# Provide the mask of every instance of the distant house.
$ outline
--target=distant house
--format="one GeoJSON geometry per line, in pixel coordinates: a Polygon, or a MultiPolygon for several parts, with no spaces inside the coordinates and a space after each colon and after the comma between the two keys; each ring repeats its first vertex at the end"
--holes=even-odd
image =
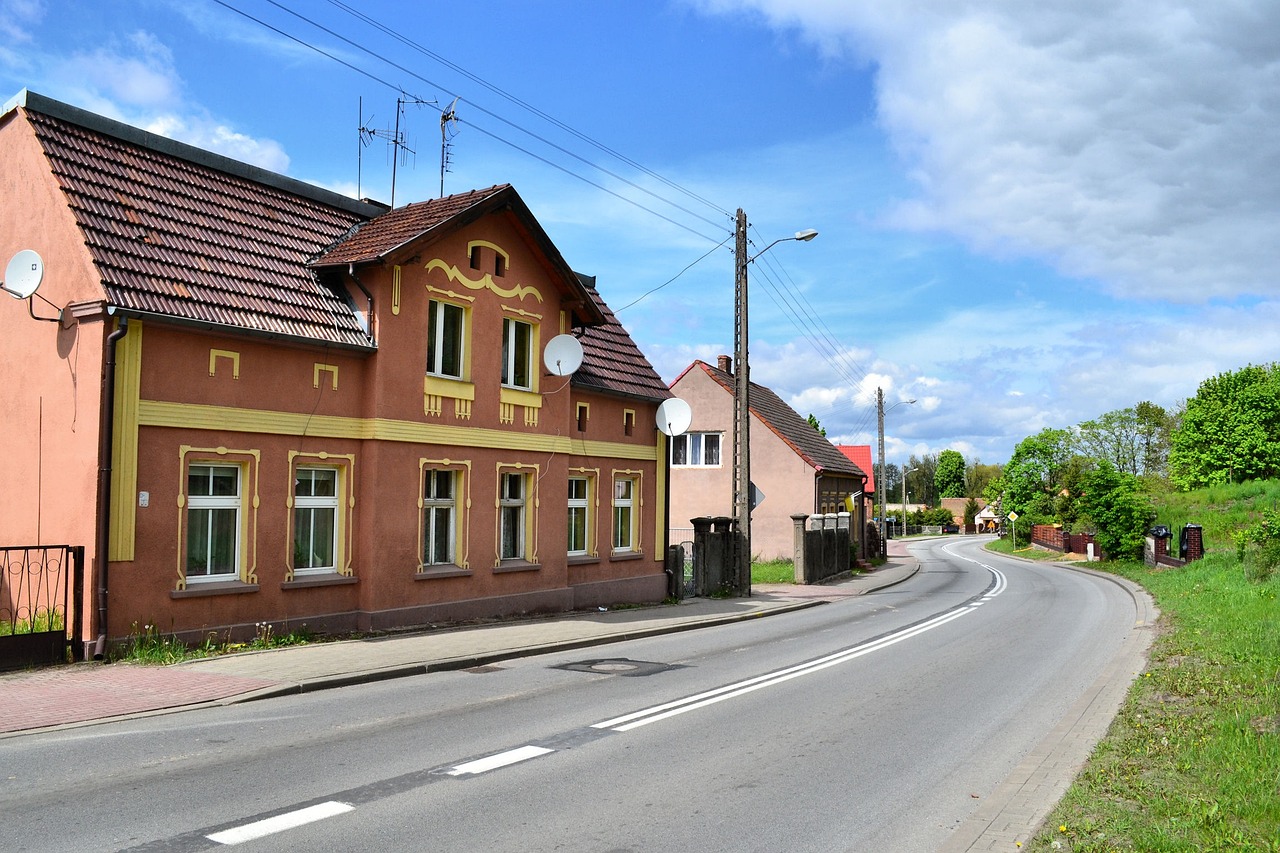
{"type": "Polygon", "coordinates": [[[0,460],[7,495],[0,519],[0,546],[50,542],[84,545],[90,573],[75,634],[84,641],[123,638],[145,625],[186,637],[252,634],[258,622],[332,631],[386,629],[453,619],[659,600],[665,595],[665,438],[654,429],[656,407],[671,394],[603,301],[593,279],[575,274],[513,187],[502,185],[389,210],[177,143],[26,91],[0,109],[0,159],[6,164],[0,219],[0,260],[30,248],[44,256],[46,276],[35,304],[0,296],[1,409],[5,414],[6,451],[0,460]],[[566,333],[581,341],[583,366],[569,377],[543,367],[547,341],[566,333]]]}
{"type": "MultiPolygon", "coordinates": [[[[765,497],[752,513],[752,556],[765,560],[794,557],[793,515],[843,512],[847,498],[865,491],[867,475],[771,390],[752,382],[750,388],[751,481],[765,497]]],[[[733,516],[733,463],[731,447],[734,410],[732,365],[729,356],[720,356],[717,367],[695,360],[671,385],[671,391],[692,407],[692,422],[687,434],[671,440],[671,507],[669,516],[673,527],[684,527],[695,517],[733,516]]],[[[860,545],[865,517],[855,512],[852,525],[860,545]]]]}
{"type": "Polygon", "coordinates": [[[873,460],[872,449],[870,445],[835,445],[837,449],[858,467],[866,476],[864,492],[858,499],[864,506],[863,512],[865,518],[870,519],[875,518],[875,506],[878,499],[876,495],[875,466],[873,460]]]}
{"type": "MultiPolygon", "coordinates": [[[[962,526],[965,522],[964,517],[965,508],[968,504],[970,498],[943,498],[940,502],[942,508],[950,512],[955,523],[962,526]]],[[[988,505],[984,499],[978,498],[976,500],[980,516],[982,511],[988,505]]],[[[975,523],[981,531],[983,522],[975,519],[975,523]]],[[[992,513],[990,517],[995,517],[992,513]]]]}

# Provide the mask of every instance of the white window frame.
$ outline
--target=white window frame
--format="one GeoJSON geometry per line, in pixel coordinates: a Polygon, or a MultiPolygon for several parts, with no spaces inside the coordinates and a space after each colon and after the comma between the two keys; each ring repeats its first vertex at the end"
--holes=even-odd
{"type": "Polygon", "coordinates": [[[427,374],[452,379],[463,379],[466,369],[467,310],[462,306],[439,300],[431,299],[428,306],[427,374]],[[446,339],[446,315],[451,312],[457,312],[457,341],[452,347],[446,339]],[[449,350],[456,350],[457,373],[447,372],[444,367],[445,355],[454,354],[449,350]]]}
{"type": "Polygon", "coordinates": [[[426,468],[424,472],[422,487],[422,538],[420,558],[420,567],[425,570],[436,566],[457,565],[457,543],[458,471],[446,468],[426,468]],[[445,560],[435,559],[434,548],[441,536],[445,537],[447,545],[447,555],[445,560]],[[449,495],[440,496],[437,488],[440,475],[445,475],[449,486],[449,495]],[[441,518],[439,510],[448,510],[442,522],[436,523],[441,518]]]}
{"type": "Polygon", "coordinates": [[[671,444],[671,463],[673,467],[721,467],[723,443],[721,432],[694,432],[673,437],[671,444]],[[708,438],[714,438],[716,462],[708,462],[708,438]],[[685,461],[677,461],[678,448],[682,449],[685,461]]]}
{"type": "Polygon", "coordinates": [[[293,572],[295,576],[334,573],[338,571],[341,517],[339,513],[343,491],[342,472],[336,468],[325,466],[300,466],[296,468],[294,476],[293,572]],[[310,541],[311,558],[315,556],[315,520],[319,512],[326,510],[330,513],[330,535],[329,539],[330,563],[320,565],[302,565],[298,558],[300,541],[299,537],[306,536],[310,541]],[[317,473],[332,474],[333,495],[317,495],[313,493],[317,473]],[[299,486],[304,479],[308,479],[313,486],[311,495],[299,494],[299,486]],[[308,517],[308,523],[303,523],[303,516],[308,517]]]}
{"type": "Polygon", "coordinates": [[[187,528],[186,551],[184,575],[188,583],[212,583],[239,579],[241,562],[241,544],[243,537],[243,496],[244,474],[241,465],[198,462],[187,466],[186,518],[187,528]],[[205,536],[205,571],[200,573],[193,572],[191,547],[196,538],[193,512],[228,510],[233,511],[234,527],[230,570],[213,573],[207,570],[214,550],[214,523],[215,515],[211,513],[207,518],[205,536]],[[234,495],[193,494],[191,488],[191,476],[199,470],[208,471],[211,487],[214,470],[234,471],[236,488],[234,495]]]}
{"type": "Polygon", "coordinates": [[[613,527],[612,536],[612,553],[630,553],[637,551],[637,527],[638,519],[636,511],[637,506],[636,495],[638,491],[638,478],[627,476],[619,476],[614,478],[612,506],[613,527]]]}
{"type": "Polygon", "coordinates": [[[507,387],[528,390],[533,388],[535,366],[533,355],[535,336],[535,328],[533,324],[520,320],[504,317],[502,335],[502,367],[501,384],[507,387]],[[523,347],[519,345],[519,328],[525,329],[526,338],[523,347]],[[523,358],[524,375],[522,383],[518,374],[521,358],[523,358]]]}
{"type": "Polygon", "coordinates": [[[591,542],[591,524],[590,501],[592,482],[588,476],[573,476],[568,479],[567,502],[568,513],[567,534],[568,556],[584,556],[590,554],[591,542]],[[574,517],[580,513],[582,520],[582,539],[580,548],[573,548],[574,517]],[[574,483],[582,483],[581,497],[574,495],[574,483]]]}
{"type": "Polygon", "coordinates": [[[527,559],[526,540],[526,532],[528,481],[527,474],[520,472],[503,471],[499,479],[500,490],[499,497],[499,560],[518,560],[527,559]],[[518,494],[513,494],[509,486],[518,483],[518,494]],[[513,547],[508,547],[509,541],[513,547]]]}

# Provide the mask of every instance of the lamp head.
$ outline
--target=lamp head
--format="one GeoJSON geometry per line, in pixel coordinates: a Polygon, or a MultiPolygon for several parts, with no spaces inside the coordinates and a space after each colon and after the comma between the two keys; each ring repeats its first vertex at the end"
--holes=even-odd
{"type": "Polygon", "coordinates": [[[807,242],[815,238],[819,232],[814,229],[806,229],[795,233],[794,239],[798,241],[807,242]]]}

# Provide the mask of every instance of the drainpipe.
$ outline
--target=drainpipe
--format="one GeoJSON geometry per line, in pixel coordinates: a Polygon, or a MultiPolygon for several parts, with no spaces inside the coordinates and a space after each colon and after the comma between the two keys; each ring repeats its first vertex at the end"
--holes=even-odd
{"type": "Polygon", "coordinates": [[[120,317],[118,329],[107,335],[102,382],[102,412],[98,453],[99,459],[99,470],[97,488],[97,504],[98,508],[96,553],[98,566],[97,615],[100,632],[97,638],[93,656],[95,660],[101,660],[104,655],[107,636],[108,557],[110,536],[112,452],[114,428],[115,367],[117,342],[128,333],[128,317],[120,317]]]}

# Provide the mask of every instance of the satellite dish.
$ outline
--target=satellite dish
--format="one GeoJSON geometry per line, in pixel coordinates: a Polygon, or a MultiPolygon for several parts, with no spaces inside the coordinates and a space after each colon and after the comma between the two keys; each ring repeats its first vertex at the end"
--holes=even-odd
{"type": "Polygon", "coordinates": [[[544,364],[549,372],[558,376],[564,376],[572,374],[581,366],[583,359],[583,349],[578,339],[568,334],[562,334],[554,337],[548,341],[544,350],[544,364]]]}
{"type": "Polygon", "coordinates": [[[17,252],[9,262],[6,268],[3,288],[15,298],[26,299],[35,293],[41,283],[43,275],[43,262],[39,254],[28,249],[17,252]]]}
{"type": "Polygon", "coordinates": [[[658,430],[671,437],[683,435],[689,428],[692,418],[692,412],[688,403],[680,398],[669,398],[661,403],[657,410],[656,419],[658,430]]]}

